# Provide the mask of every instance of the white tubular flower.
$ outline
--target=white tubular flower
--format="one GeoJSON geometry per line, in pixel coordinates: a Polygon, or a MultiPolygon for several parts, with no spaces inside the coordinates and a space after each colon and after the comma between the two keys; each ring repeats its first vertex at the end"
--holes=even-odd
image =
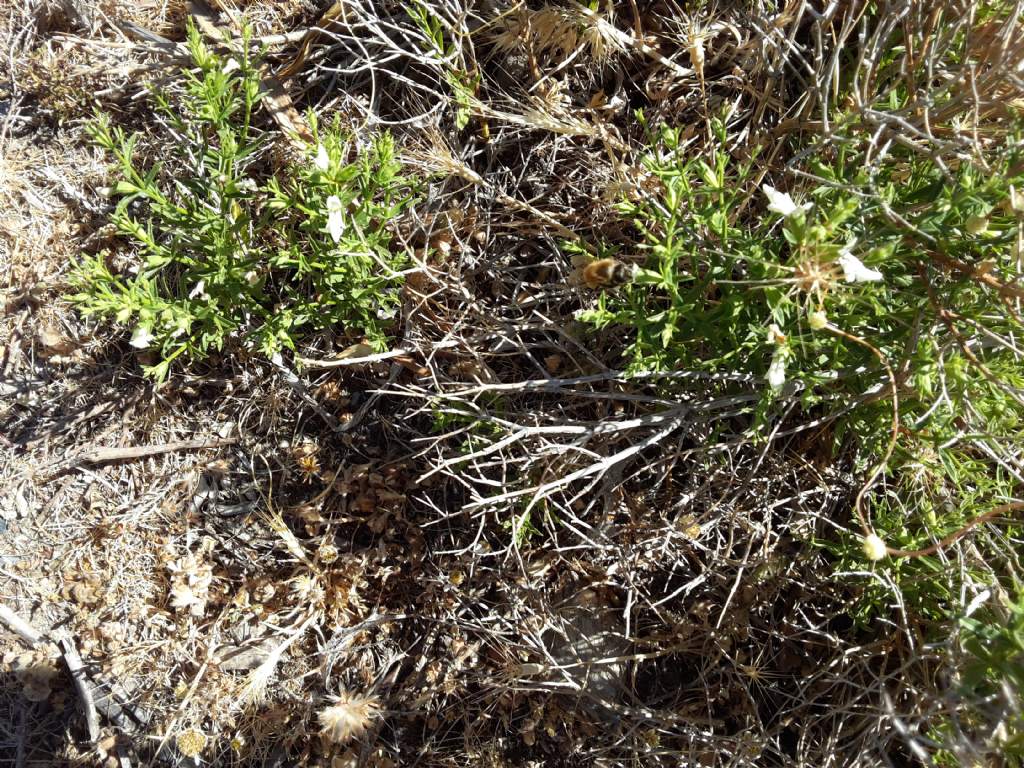
{"type": "Polygon", "coordinates": [[[327,198],[326,204],[328,215],[328,230],[335,243],[338,243],[345,229],[342,203],[337,196],[333,195],[327,198]]]}
{"type": "Polygon", "coordinates": [[[314,163],[316,168],[324,173],[329,169],[330,161],[326,148],[321,144],[317,144],[317,151],[314,163]]]}
{"type": "Polygon", "coordinates": [[[788,193],[781,192],[766,184],[762,186],[762,190],[768,199],[768,209],[773,212],[787,218],[798,212],[802,212],[808,210],[811,206],[810,202],[801,205],[797,205],[788,193]]]}
{"type": "Polygon", "coordinates": [[[855,256],[848,250],[845,249],[839,253],[838,261],[844,273],[844,278],[846,282],[854,283],[861,282],[875,282],[883,280],[883,276],[881,272],[867,267],[855,256]]]}
{"type": "Polygon", "coordinates": [[[149,347],[154,339],[154,338],[149,329],[140,326],[134,332],[130,342],[131,346],[138,349],[145,349],[149,347]]]}
{"type": "Polygon", "coordinates": [[[785,348],[780,346],[773,355],[766,377],[767,382],[772,390],[776,391],[782,388],[786,379],[786,359],[785,348]]]}
{"type": "Polygon", "coordinates": [[[205,291],[205,280],[200,280],[188,294],[188,298],[192,299],[199,297],[205,300],[210,298],[205,291]]]}
{"type": "Polygon", "coordinates": [[[972,599],[965,610],[964,616],[969,617],[991,597],[991,591],[986,589],[981,592],[972,599]]]}
{"type": "Polygon", "coordinates": [[[862,544],[864,553],[867,558],[872,561],[879,561],[885,558],[887,553],[886,545],[882,538],[874,533],[865,536],[862,544]]]}

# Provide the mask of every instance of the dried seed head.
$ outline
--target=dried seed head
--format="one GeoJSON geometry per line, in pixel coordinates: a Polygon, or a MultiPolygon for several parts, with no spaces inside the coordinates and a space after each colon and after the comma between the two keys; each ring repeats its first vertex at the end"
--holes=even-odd
{"type": "Polygon", "coordinates": [[[371,724],[380,714],[379,700],[374,696],[366,696],[343,691],[334,700],[333,704],[320,710],[318,717],[324,737],[336,744],[344,744],[363,735],[371,724]]]}
{"type": "Polygon", "coordinates": [[[801,262],[794,270],[794,277],[797,288],[802,292],[816,296],[820,298],[827,294],[839,279],[839,271],[835,264],[820,261],[812,257],[801,262]]]}
{"type": "Polygon", "coordinates": [[[199,756],[205,748],[207,741],[207,737],[200,731],[193,727],[178,734],[176,738],[176,745],[180,753],[184,756],[190,758],[194,758],[199,756]]]}
{"type": "Polygon", "coordinates": [[[329,541],[326,540],[319,545],[317,552],[317,559],[324,564],[330,564],[338,560],[339,552],[336,546],[329,541]]]}
{"type": "Polygon", "coordinates": [[[170,596],[170,605],[176,609],[188,609],[192,616],[200,617],[204,615],[206,604],[209,599],[209,589],[212,583],[212,566],[192,553],[166,566],[171,573],[170,596]]]}

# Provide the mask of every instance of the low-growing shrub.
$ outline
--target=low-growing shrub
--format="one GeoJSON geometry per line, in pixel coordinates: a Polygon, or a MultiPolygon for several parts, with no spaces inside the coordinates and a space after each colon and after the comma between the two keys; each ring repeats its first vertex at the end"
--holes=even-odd
{"type": "Polygon", "coordinates": [[[83,313],[110,318],[133,329],[132,346],[156,350],[160,361],[146,368],[147,375],[163,380],[175,359],[201,360],[215,350],[249,347],[270,355],[284,347],[293,348],[305,334],[337,326],[383,350],[400,303],[399,291],[409,260],[406,249],[394,246],[390,225],[414,199],[416,184],[402,176],[392,139],[386,133],[359,147],[336,127],[320,129],[310,118],[316,140],[299,160],[287,163],[275,176],[268,167],[266,134],[257,127],[261,75],[246,38],[235,56],[218,55],[191,28],[188,45],[195,68],[183,70],[183,88],[153,94],[159,129],[149,142],[167,157],[141,168],[138,135],[129,135],[101,115],[91,127],[91,136],[115,157],[121,178],[114,189],[120,199],[111,222],[136,250],[126,258],[129,266],[114,270],[109,252],[85,257],[72,276],[77,292],[71,297],[83,313]]]}
{"type": "MultiPolygon", "coordinates": [[[[753,425],[796,397],[803,413],[833,424],[833,445],[855,443],[860,473],[880,465],[892,492],[875,494],[871,501],[874,524],[891,546],[909,550],[926,546],[996,505],[1012,499],[1018,481],[1001,454],[1024,439],[1024,372],[1018,340],[1021,329],[1020,241],[1024,204],[1021,153],[1016,132],[991,152],[987,170],[968,162],[946,169],[920,153],[895,153],[884,163],[870,167],[861,150],[826,146],[807,170],[801,193],[787,194],[759,181],[757,156],[738,164],[720,150],[710,163],[681,152],[681,130],[666,127],[658,131],[644,160],[653,193],[623,202],[619,208],[640,234],[642,260],[628,286],[602,293],[580,317],[598,328],[615,326],[630,338],[624,352],[631,372],[685,368],[709,371],[746,371],[762,378],[764,395],[753,425]]],[[[940,614],[946,609],[928,598],[929,609],[940,614]]]]}

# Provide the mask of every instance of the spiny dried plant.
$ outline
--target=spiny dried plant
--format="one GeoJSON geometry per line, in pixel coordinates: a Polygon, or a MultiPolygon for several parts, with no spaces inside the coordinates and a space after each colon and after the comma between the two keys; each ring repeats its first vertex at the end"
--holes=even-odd
{"type": "Polygon", "coordinates": [[[381,714],[380,700],[374,695],[365,695],[344,690],[331,699],[331,703],[318,711],[317,717],[321,727],[321,734],[329,741],[335,744],[343,745],[363,736],[381,714]]]}
{"type": "Polygon", "coordinates": [[[623,39],[627,36],[615,27],[613,14],[614,6],[609,3],[606,7],[607,16],[575,4],[564,6],[546,4],[534,10],[521,4],[516,10],[502,12],[493,23],[492,37],[497,50],[507,52],[527,49],[533,54],[553,52],[565,57],[584,51],[594,64],[600,65],[627,49],[623,39]]]}

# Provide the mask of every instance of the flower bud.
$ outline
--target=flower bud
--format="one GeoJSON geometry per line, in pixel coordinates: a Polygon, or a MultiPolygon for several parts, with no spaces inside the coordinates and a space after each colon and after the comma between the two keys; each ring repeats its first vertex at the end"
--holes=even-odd
{"type": "Polygon", "coordinates": [[[885,543],[881,537],[874,533],[865,536],[862,544],[864,553],[867,558],[872,561],[879,561],[885,558],[887,553],[887,548],[885,543]]]}
{"type": "Polygon", "coordinates": [[[984,234],[988,230],[989,222],[988,218],[983,216],[973,216],[968,218],[965,224],[965,228],[968,233],[975,236],[984,234]]]}

